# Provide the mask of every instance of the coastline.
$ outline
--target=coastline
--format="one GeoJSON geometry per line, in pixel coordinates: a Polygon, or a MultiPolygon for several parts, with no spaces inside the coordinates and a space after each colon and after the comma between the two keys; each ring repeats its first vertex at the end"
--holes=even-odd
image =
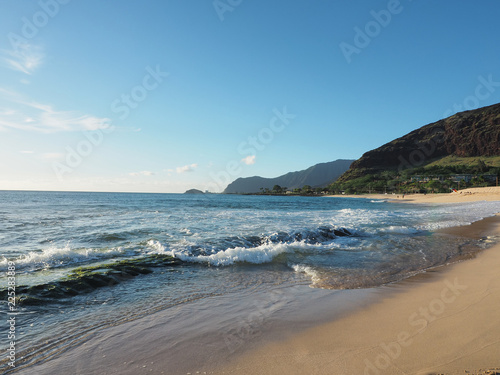
{"type": "MultiPolygon", "coordinates": [[[[367,375],[388,374],[500,374],[500,322],[497,315],[500,305],[500,241],[478,253],[471,259],[433,269],[400,282],[375,288],[379,298],[376,302],[347,316],[315,327],[299,334],[290,339],[265,346],[214,372],[224,374],[274,374],[278,373],[297,374],[311,373],[318,374],[363,374],[367,375]]],[[[500,200],[500,187],[469,189],[461,193],[427,195],[412,195],[390,201],[424,204],[500,200]]],[[[457,235],[470,238],[495,237],[496,242],[500,235],[500,214],[466,226],[449,228],[438,231],[444,235],[457,235]]],[[[377,195],[364,196],[341,196],[350,198],[388,199],[386,195],[377,195]]]]}
{"type": "MultiPolygon", "coordinates": [[[[430,270],[404,281],[375,288],[337,291],[333,290],[311,289],[306,284],[283,288],[263,288],[234,295],[215,296],[154,313],[143,318],[91,333],[84,344],[68,348],[61,355],[46,362],[15,372],[45,374],[71,373],[82,374],[135,374],[139,373],[170,374],[246,374],[304,373],[333,374],[396,374],[405,373],[426,374],[430,371],[455,371],[449,367],[437,370],[427,365],[425,372],[420,372],[423,362],[420,357],[429,358],[438,353],[451,353],[460,359],[467,352],[470,335],[463,334],[464,343],[459,344],[454,334],[465,325],[466,330],[478,335],[472,339],[473,343],[481,340],[483,334],[488,337],[500,337],[500,329],[495,313],[499,306],[500,278],[496,276],[500,261],[500,248],[498,244],[494,247],[479,253],[474,259],[430,270]],[[435,311],[423,327],[420,307],[435,311]],[[475,264],[480,259],[486,259],[474,268],[461,269],[462,265],[475,264]],[[491,253],[497,253],[496,259],[485,258],[491,253]],[[448,316],[457,317],[447,326],[448,316]],[[389,366],[385,367],[384,354],[388,359],[389,366]],[[448,287],[443,300],[442,291],[448,287]],[[463,313],[471,313],[464,320],[463,313]],[[458,345],[459,351],[450,351],[458,345]]],[[[478,238],[487,234],[500,236],[500,217],[493,217],[462,227],[442,230],[443,235],[457,235],[478,238]]],[[[500,365],[485,363],[485,358],[497,358],[479,348],[477,355],[484,355],[478,366],[460,362],[455,373],[463,374],[465,369],[493,368],[500,365]]],[[[498,354],[499,345],[498,340],[485,349],[498,354]]]]}
{"type": "Polygon", "coordinates": [[[447,193],[425,194],[419,194],[403,195],[405,196],[394,194],[373,194],[351,195],[327,195],[323,197],[350,198],[379,199],[397,202],[418,203],[422,204],[429,203],[455,203],[481,201],[500,201],[500,186],[496,187],[492,187],[472,188],[461,190],[457,192],[447,193]]]}
{"type": "Polygon", "coordinates": [[[364,309],[379,299],[376,289],[334,290],[314,289],[305,284],[252,290],[237,295],[231,294],[201,299],[151,314],[136,320],[98,330],[88,335],[84,343],[69,347],[57,356],[44,362],[17,369],[14,374],[56,375],[61,374],[94,375],[181,374],[220,374],[225,366],[270,343],[289,340],[294,334],[349,315],[353,311],[364,309]]]}

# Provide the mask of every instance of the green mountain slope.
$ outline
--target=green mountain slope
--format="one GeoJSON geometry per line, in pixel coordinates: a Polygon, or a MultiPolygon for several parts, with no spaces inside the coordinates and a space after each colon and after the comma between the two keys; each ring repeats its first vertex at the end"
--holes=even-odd
{"type": "Polygon", "coordinates": [[[352,163],[351,168],[338,179],[336,188],[351,188],[358,189],[364,185],[371,189],[386,189],[403,183],[416,174],[431,176],[435,178],[457,174],[497,174],[500,167],[500,103],[490,106],[459,113],[445,119],[426,125],[388,143],[378,148],[367,152],[359,159],[352,163]]]}

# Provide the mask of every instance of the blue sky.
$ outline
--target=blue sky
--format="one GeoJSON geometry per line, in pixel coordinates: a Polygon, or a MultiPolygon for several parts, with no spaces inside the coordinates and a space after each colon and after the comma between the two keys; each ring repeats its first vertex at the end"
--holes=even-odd
{"type": "Polygon", "coordinates": [[[359,157],[365,152],[428,123],[460,111],[500,102],[499,2],[409,0],[371,1],[225,0],[208,1],[52,0],[28,1],[0,0],[0,189],[171,192],[181,192],[190,188],[219,191],[235,178],[257,175],[273,177],[322,162],[359,157]]]}

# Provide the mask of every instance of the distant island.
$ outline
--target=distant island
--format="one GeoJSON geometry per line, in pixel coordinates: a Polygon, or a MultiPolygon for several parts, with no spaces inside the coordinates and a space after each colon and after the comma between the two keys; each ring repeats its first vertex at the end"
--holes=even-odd
{"type": "Polygon", "coordinates": [[[184,194],[203,194],[205,193],[200,190],[196,189],[190,189],[186,191],[185,190],[184,194]]]}

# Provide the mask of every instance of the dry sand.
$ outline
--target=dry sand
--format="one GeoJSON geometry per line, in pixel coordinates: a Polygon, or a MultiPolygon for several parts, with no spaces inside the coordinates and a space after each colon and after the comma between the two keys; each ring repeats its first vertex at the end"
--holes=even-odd
{"type": "Polygon", "coordinates": [[[477,201],[500,201],[500,187],[485,187],[483,188],[472,188],[461,190],[457,192],[433,194],[416,194],[406,195],[396,194],[374,194],[352,195],[335,195],[330,197],[362,198],[376,199],[395,200],[400,202],[423,203],[455,203],[477,201]]]}
{"type": "MultiPolygon", "coordinates": [[[[380,292],[379,301],[348,316],[306,331],[286,341],[265,346],[239,359],[219,372],[229,374],[356,374],[500,374],[500,243],[492,247],[480,253],[473,259],[434,270],[402,282],[378,288],[380,292]]],[[[404,201],[416,203],[441,203],[500,200],[500,187],[490,188],[467,189],[461,193],[405,196],[404,201]]],[[[500,215],[459,229],[451,229],[447,233],[474,237],[487,234],[498,239],[500,235],[500,215]]],[[[362,197],[387,199],[387,196],[372,195],[362,197]]]]}
{"type": "MultiPolygon", "coordinates": [[[[340,291],[313,290],[304,286],[293,293],[277,294],[277,301],[269,300],[269,293],[250,294],[248,300],[243,297],[236,302],[231,295],[201,300],[156,313],[135,321],[104,329],[91,335],[85,344],[73,347],[56,358],[26,369],[22,374],[52,375],[57,374],[166,374],[332,374],[495,374],[500,372],[500,244],[496,244],[470,260],[433,270],[402,282],[371,289],[340,291]],[[262,298],[264,303],[257,321],[263,325],[257,330],[249,330],[244,350],[225,347],[223,331],[237,322],[248,322],[250,310],[254,314],[256,299],[262,298]]],[[[403,201],[428,203],[439,202],[459,202],[473,200],[500,200],[500,190],[496,188],[470,189],[470,194],[427,195],[407,196],[403,201]]],[[[500,237],[500,215],[457,229],[449,229],[444,235],[495,236],[500,237]]],[[[369,196],[384,199],[388,196],[369,196]]]]}

